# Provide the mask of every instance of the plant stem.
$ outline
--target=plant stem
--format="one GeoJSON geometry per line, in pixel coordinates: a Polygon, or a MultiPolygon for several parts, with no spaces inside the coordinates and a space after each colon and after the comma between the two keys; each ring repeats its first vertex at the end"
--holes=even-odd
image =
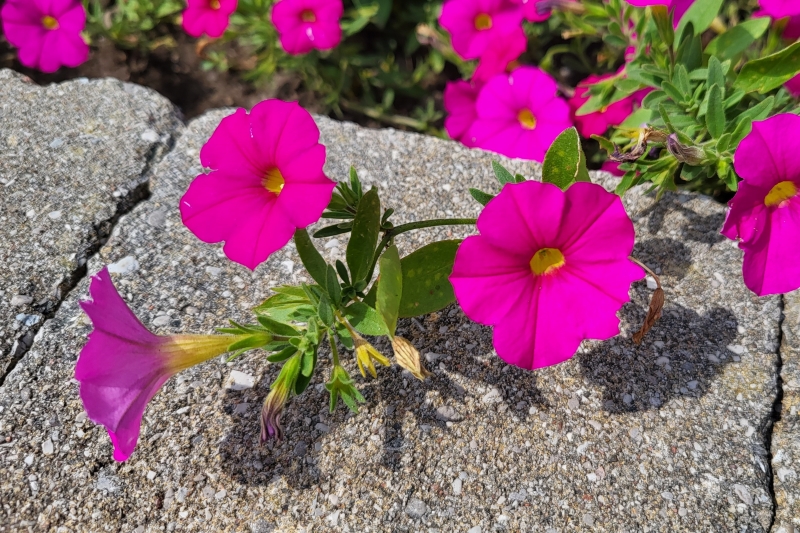
{"type": "Polygon", "coordinates": [[[339,366],[339,355],[335,340],[331,332],[328,330],[328,338],[331,350],[332,360],[334,367],[339,366]]]}
{"type": "Polygon", "coordinates": [[[653,277],[656,282],[658,288],[661,288],[661,284],[660,279],[652,270],[643,263],[632,256],[629,256],[629,259],[640,266],[648,273],[653,277]]]}
{"type": "Polygon", "coordinates": [[[477,220],[472,218],[461,218],[457,219],[434,219],[409,223],[394,227],[385,231],[384,236],[376,249],[369,272],[366,278],[367,281],[371,281],[375,267],[382,253],[392,239],[396,236],[409,231],[426,228],[453,225],[472,225],[476,224],[477,220]]]}

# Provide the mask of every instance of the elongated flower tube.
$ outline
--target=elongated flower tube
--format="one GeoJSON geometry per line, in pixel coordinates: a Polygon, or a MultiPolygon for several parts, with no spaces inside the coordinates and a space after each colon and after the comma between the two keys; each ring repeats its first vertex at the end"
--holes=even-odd
{"type": "Polygon", "coordinates": [[[271,386],[270,392],[266,398],[261,410],[261,429],[260,440],[262,444],[273,438],[278,441],[282,440],[284,432],[280,420],[284,407],[295,387],[299,373],[302,355],[298,353],[285,362],[278,376],[271,386]]]}
{"type": "MultiPolygon", "coordinates": [[[[147,405],[164,383],[176,373],[227,352],[229,346],[248,336],[222,335],[180,335],[158,336],[147,330],[123,301],[113,284],[107,268],[103,269],[92,278],[89,291],[92,299],[80,304],[93,323],[93,331],[89,334],[87,343],[81,351],[75,370],[75,379],[80,382],[80,396],[87,414],[92,421],[105,427],[115,448],[113,456],[116,461],[125,461],[133,453],[139,436],[142,417],[147,405]]],[[[265,332],[264,344],[270,340],[265,332]]]]}

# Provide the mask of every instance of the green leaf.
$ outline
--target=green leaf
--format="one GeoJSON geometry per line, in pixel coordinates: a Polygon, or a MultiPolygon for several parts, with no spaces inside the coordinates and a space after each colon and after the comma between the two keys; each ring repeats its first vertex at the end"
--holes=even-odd
{"type": "Polygon", "coordinates": [[[737,146],[752,130],[753,120],[748,118],[742,121],[741,121],[732,134],[730,144],[732,146],[737,146]]]}
{"type": "Polygon", "coordinates": [[[433,243],[423,247],[405,257],[401,261],[401,266],[403,278],[402,285],[402,295],[399,311],[400,317],[412,317],[430,313],[440,310],[452,303],[455,299],[452,286],[448,278],[452,271],[455,255],[462,240],[446,240],[433,243]]]}
{"type": "Polygon", "coordinates": [[[380,202],[377,189],[373,188],[365,194],[359,202],[350,239],[346,251],[346,259],[354,284],[365,279],[368,274],[378,240],[380,228],[380,202]]]}
{"type": "Polygon", "coordinates": [[[335,264],[336,270],[341,278],[346,284],[350,285],[350,279],[345,265],[341,261],[337,259],[335,264]]]}
{"type": "Polygon", "coordinates": [[[333,266],[327,265],[326,286],[326,290],[335,308],[339,306],[342,298],[341,287],[336,271],[333,266]]]}
{"type": "Polygon", "coordinates": [[[716,57],[713,56],[709,58],[707,77],[707,83],[708,87],[712,87],[714,85],[718,85],[721,89],[725,89],[725,75],[723,71],[722,65],[716,57]]]}
{"type": "Polygon", "coordinates": [[[760,59],[747,62],[741,70],[734,86],[740,88],[747,92],[759,92],[763,94],[779,87],[797,75],[800,70],[800,40],[782,51],[760,59]]]}
{"type": "Polygon", "coordinates": [[[664,5],[651,5],[651,11],[659,36],[664,43],[670,48],[674,45],[675,34],[671,16],[668,10],[668,7],[664,5]]]}
{"type": "Polygon", "coordinates": [[[489,194],[474,188],[470,188],[469,191],[471,196],[482,205],[484,206],[495,197],[495,195],[489,194]]]}
{"type": "Polygon", "coordinates": [[[515,179],[513,175],[504,167],[497,162],[493,160],[491,164],[495,175],[501,186],[507,183],[515,183],[515,179]]]}
{"type": "Polygon", "coordinates": [[[281,362],[286,360],[293,356],[297,352],[297,348],[293,346],[289,346],[280,351],[267,356],[267,361],[273,363],[281,362]]]}
{"type": "Polygon", "coordinates": [[[547,151],[543,165],[543,182],[554,184],[564,190],[577,181],[590,181],[586,164],[586,159],[580,142],[580,138],[576,129],[572,127],[567,129],[558,136],[547,151]]]}
{"type": "Polygon", "coordinates": [[[380,258],[380,275],[377,293],[376,308],[387,327],[390,335],[394,335],[399,314],[399,309],[403,288],[403,278],[399,254],[396,246],[391,245],[380,258]]]}
{"type": "Polygon", "coordinates": [[[327,265],[325,261],[317,250],[305,229],[298,229],[295,233],[294,238],[298,253],[304,266],[316,283],[324,287],[325,285],[327,265]]]}
{"type": "Polygon", "coordinates": [[[353,327],[360,333],[364,335],[377,336],[389,335],[389,332],[383,320],[376,310],[363,302],[354,302],[343,310],[345,316],[353,327]]]}
{"type": "Polygon", "coordinates": [[[676,31],[679,42],[688,24],[692,24],[695,36],[699,36],[707,30],[717,16],[725,0],[701,0],[693,3],[691,7],[687,10],[681,18],[676,31]]]}
{"type": "MultiPolygon", "coordinates": [[[[740,23],[712,40],[705,49],[705,53],[717,58],[719,62],[728,59],[734,59],[745,51],[757,41],[766,31],[772,20],[768,17],[758,17],[740,23]]],[[[710,78],[708,83],[711,84],[710,78]]]]}
{"type": "Polygon", "coordinates": [[[330,301],[327,295],[323,294],[320,300],[318,308],[318,315],[320,319],[324,325],[329,327],[333,326],[334,322],[334,316],[330,301]]]}
{"type": "Polygon", "coordinates": [[[299,336],[300,332],[292,326],[285,324],[263,315],[259,315],[257,318],[258,322],[266,329],[278,335],[292,337],[299,336]]]}
{"type": "Polygon", "coordinates": [[[725,131],[726,125],[725,111],[723,105],[722,92],[719,86],[714,84],[709,91],[708,110],[706,116],[706,124],[711,135],[715,138],[719,138],[725,131]]]}
{"type": "Polygon", "coordinates": [[[300,373],[304,376],[311,376],[316,365],[317,359],[317,354],[316,347],[304,353],[302,357],[300,373]]]}
{"type": "Polygon", "coordinates": [[[350,231],[352,227],[352,223],[342,223],[338,224],[335,224],[324,227],[314,233],[313,237],[317,239],[322,238],[330,237],[346,233],[350,231]]]}

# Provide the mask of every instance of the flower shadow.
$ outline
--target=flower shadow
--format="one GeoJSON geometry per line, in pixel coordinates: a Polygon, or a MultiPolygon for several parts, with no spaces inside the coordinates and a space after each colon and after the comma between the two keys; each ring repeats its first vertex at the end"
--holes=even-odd
{"type": "Polygon", "coordinates": [[[685,223],[673,226],[680,231],[679,240],[703,243],[710,245],[723,241],[724,237],[720,234],[725,218],[724,211],[708,214],[701,214],[683,205],[693,197],[680,194],[667,194],[654,204],[637,215],[636,219],[647,218],[647,226],[650,233],[655,234],[663,233],[662,229],[667,215],[673,213],[680,213],[685,219],[685,223]]]}
{"type": "MultiPolygon", "coordinates": [[[[639,347],[627,340],[608,341],[587,353],[577,355],[584,376],[592,382],[604,388],[604,408],[611,413],[634,412],[657,409],[674,397],[700,397],[710,389],[712,380],[729,364],[735,364],[736,356],[727,349],[737,335],[737,320],[729,310],[715,306],[703,315],[681,306],[667,304],[662,317],[639,347]]],[[[627,318],[623,309],[623,321],[627,318]]]]}
{"type": "Polygon", "coordinates": [[[636,242],[632,256],[641,259],[651,268],[662,275],[671,277],[676,280],[684,278],[692,264],[691,250],[683,243],[674,239],[662,238],[655,238],[636,242]]]}

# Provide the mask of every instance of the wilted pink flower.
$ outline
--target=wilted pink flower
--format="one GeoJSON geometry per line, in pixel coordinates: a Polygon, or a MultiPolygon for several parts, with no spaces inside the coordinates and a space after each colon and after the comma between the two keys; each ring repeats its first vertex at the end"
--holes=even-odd
{"type": "Polygon", "coordinates": [[[629,298],[630,283],[644,277],[644,271],[628,259],[634,245],[634,229],[619,197],[606,191],[599,185],[583,182],[574,184],[565,192],[552,184],[528,181],[516,184],[506,184],[500,193],[486,205],[477,222],[479,235],[466,238],[458,250],[450,279],[458,301],[467,316],[478,323],[494,326],[493,344],[498,355],[507,362],[526,369],[539,368],[556,364],[571,358],[583,339],[606,339],[619,334],[619,320],[615,314],[629,298]]]}
{"type": "Polygon", "coordinates": [[[182,335],[156,336],[146,329],[126,305],[114,287],[108,269],[104,268],[92,278],[90,289],[91,301],[81,302],[81,306],[93,323],[93,330],[79,356],[75,372],[75,379],[80,382],[80,396],[90,420],[106,427],[114,448],[114,460],[125,461],[133,452],[139,436],[142,416],[148,403],[166,381],[174,374],[226,352],[241,337],[228,335],[182,335]]]}
{"type": "Polygon", "coordinates": [[[744,251],[743,274],[746,286],[760,296],[790,292],[800,287],[800,195],[800,167],[797,163],[797,155],[800,151],[800,116],[792,114],[780,114],[766,120],[754,123],[752,132],[740,143],[734,155],[735,170],[742,179],[735,196],[729,203],[730,208],[722,232],[728,238],[739,241],[739,247],[744,251]]]}
{"type": "Polygon", "coordinates": [[[187,0],[187,8],[183,13],[183,27],[186,33],[194,37],[199,37],[205,33],[212,38],[221,37],[229,25],[230,16],[236,11],[238,0],[187,0]]]}
{"type": "Polygon", "coordinates": [[[460,141],[470,147],[466,134],[476,119],[475,105],[479,92],[479,85],[461,80],[453,82],[447,82],[444,93],[444,106],[447,116],[444,123],[446,131],[451,138],[460,141]]]}
{"type": "Polygon", "coordinates": [[[0,11],[0,17],[4,34],[9,43],[18,48],[19,61],[25,66],[38,69],[47,73],[56,72],[61,66],[76,67],[87,60],[90,49],[81,37],[86,21],[86,14],[80,0],[7,0],[0,11]]]}
{"type": "Polygon", "coordinates": [[[766,15],[778,19],[800,15],[800,3],[796,0],[759,0],[760,7],[766,15]]]}
{"type": "Polygon", "coordinates": [[[476,103],[477,117],[467,134],[468,144],[508,156],[533,160],[541,162],[552,141],[571,124],[569,107],[565,101],[557,96],[557,83],[547,74],[536,67],[519,67],[509,75],[500,74],[490,79],[481,90],[476,103]]]}
{"type": "Polygon", "coordinates": [[[287,53],[295,55],[306,54],[313,49],[328,50],[335,48],[341,42],[342,32],[339,22],[343,12],[342,0],[281,0],[274,5],[272,13],[272,21],[280,37],[281,45],[287,53]]]}
{"type": "Polygon", "coordinates": [[[590,99],[589,86],[614,76],[614,73],[600,76],[591,75],[578,85],[575,91],[574,95],[569,101],[573,119],[580,134],[587,138],[593,135],[603,135],[610,126],[617,126],[630,116],[634,109],[635,97],[632,95],[611,104],[595,112],[583,115],[576,115],[577,111],[590,99]]]}
{"type": "Polygon", "coordinates": [[[491,41],[488,47],[482,55],[472,78],[473,82],[483,84],[496,74],[512,71],[515,64],[520,55],[526,51],[527,47],[527,39],[523,33],[514,31],[507,36],[491,41]]]}
{"type": "Polygon", "coordinates": [[[568,9],[572,6],[578,4],[578,0],[515,0],[519,3],[523,4],[523,14],[525,19],[531,22],[542,22],[548,19],[552,15],[552,10],[557,8],[568,9]]]}
{"type": "Polygon", "coordinates": [[[672,11],[674,11],[674,22],[676,26],[682,17],[691,6],[695,0],[625,0],[630,4],[634,6],[641,7],[656,5],[665,5],[672,11]]]}
{"type": "Polygon", "coordinates": [[[441,25],[451,33],[453,49],[464,59],[476,59],[482,55],[492,41],[497,40],[514,32],[524,34],[521,26],[522,18],[522,6],[510,0],[449,0],[444,4],[439,21],[441,25]]]}
{"type": "Polygon", "coordinates": [[[295,102],[289,103],[276,100],[267,100],[256,105],[249,114],[243,108],[223,119],[200,153],[203,166],[212,169],[210,173],[197,176],[181,200],[180,206],[183,222],[200,240],[210,243],[225,241],[224,252],[231,260],[253,269],[288,242],[297,228],[303,228],[317,221],[330,201],[335,183],[323,174],[326,149],[319,141],[319,131],[311,115],[295,102]]]}

